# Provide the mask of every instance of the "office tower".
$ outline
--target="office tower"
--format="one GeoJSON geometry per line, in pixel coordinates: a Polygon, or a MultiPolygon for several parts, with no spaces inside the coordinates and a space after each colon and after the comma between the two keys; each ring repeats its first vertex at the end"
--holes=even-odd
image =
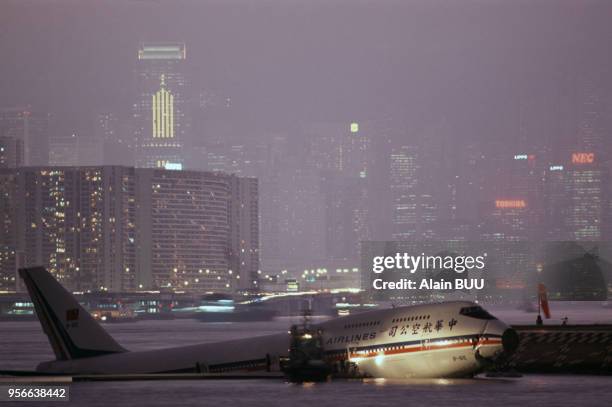
{"type": "Polygon", "coordinates": [[[393,230],[392,235],[394,240],[405,240],[417,237],[418,229],[418,206],[417,175],[418,171],[417,156],[417,148],[413,146],[404,146],[393,149],[390,156],[390,176],[392,207],[392,220],[393,230]]]}
{"type": "Polygon", "coordinates": [[[0,288],[15,286],[14,276],[17,266],[43,265],[70,290],[87,291],[103,290],[116,292],[150,288],[212,292],[254,289],[259,262],[258,188],[256,179],[206,172],[176,171],[161,169],[139,169],[117,166],[89,166],[85,167],[28,167],[0,170],[0,288]]]}
{"type": "Polygon", "coordinates": [[[16,168],[24,165],[24,153],[23,141],[17,137],[9,136],[0,136],[0,168],[16,168]]]}
{"type": "Polygon", "coordinates": [[[229,253],[229,263],[231,287],[235,291],[247,291],[257,289],[258,285],[259,255],[259,231],[258,180],[254,178],[246,178],[230,175],[228,177],[230,188],[229,213],[230,232],[229,253]]]}
{"type": "Polygon", "coordinates": [[[563,241],[572,240],[572,237],[568,234],[567,215],[571,200],[568,193],[567,182],[567,165],[559,164],[551,164],[545,173],[543,198],[544,204],[544,216],[542,225],[544,228],[544,239],[550,241],[563,241]]]}
{"type": "Polygon", "coordinates": [[[15,161],[27,166],[38,165],[48,165],[49,161],[49,125],[50,115],[35,111],[28,107],[22,108],[20,107],[0,109],[0,137],[8,137],[16,140],[22,147],[17,150],[20,155],[15,161]]]}
{"type": "Polygon", "coordinates": [[[606,133],[606,126],[605,111],[606,107],[603,94],[603,87],[599,84],[597,79],[589,75],[584,75],[577,80],[577,88],[578,130],[578,137],[576,147],[579,151],[596,151],[600,152],[603,146],[603,142],[608,135],[606,133]]]}
{"type": "Polygon", "coordinates": [[[56,135],[50,139],[49,158],[49,164],[52,166],[65,166],[69,167],[76,166],[100,166],[104,164],[104,148],[102,140],[94,138],[90,135],[79,134],[75,133],[64,134],[56,135]]]}
{"type": "Polygon", "coordinates": [[[505,186],[504,191],[497,196],[520,197],[530,204],[525,213],[525,221],[527,232],[527,238],[531,240],[540,240],[544,237],[541,228],[544,216],[543,199],[543,185],[542,180],[546,173],[545,164],[547,161],[543,153],[541,154],[520,152],[508,159],[507,173],[503,177],[505,186]]]}
{"type": "Polygon", "coordinates": [[[529,254],[529,231],[528,226],[529,202],[520,197],[501,197],[491,202],[482,210],[484,214],[482,230],[480,237],[482,241],[497,243],[491,246],[489,257],[492,261],[490,278],[494,278],[498,289],[506,290],[521,289],[525,287],[530,276],[536,271],[529,254]]]}
{"type": "Polygon", "coordinates": [[[373,235],[372,211],[374,198],[371,192],[373,159],[372,148],[372,140],[377,130],[373,123],[341,122],[338,123],[317,123],[307,126],[304,130],[305,137],[309,142],[310,159],[309,166],[317,172],[320,179],[320,189],[323,195],[325,204],[325,224],[326,234],[325,239],[326,259],[358,258],[359,242],[371,240],[373,235]]]}
{"type": "Polygon", "coordinates": [[[134,166],[134,147],[133,136],[127,127],[125,121],[120,121],[117,115],[113,112],[105,111],[97,114],[94,121],[94,140],[98,140],[102,144],[101,148],[102,154],[102,164],[107,165],[113,165],[134,166]]]}
{"type": "Polygon", "coordinates": [[[81,291],[93,290],[125,291],[133,288],[134,255],[134,201],[132,196],[134,185],[133,169],[124,167],[26,167],[16,171],[17,232],[17,251],[23,253],[24,266],[44,266],[69,289],[81,291]]]}
{"type": "MultiPolygon", "coordinates": [[[[276,202],[278,210],[270,220],[279,222],[278,229],[279,236],[278,241],[278,253],[282,259],[288,259],[306,262],[311,262],[325,257],[326,242],[325,237],[325,206],[318,175],[312,168],[293,168],[284,166],[285,170],[279,174],[278,183],[279,189],[277,193],[278,201],[276,202]]],[[[289,160],[298,159],[292,156],[289,160]]]]}
{"type": "Polygon", "coordinates": [[[73,133],[67,134],[55,135],[49,139],[49,166],[76,166],[79,164],[78,143],[77,134],[73,133]]]}
{"type": "Polygon", "coordinates": [[[568,200],[568,206],[566,219],[569,236],[571,240],[582,241],[595,241],[600,240],[604,237],[605,215],[609,190],[605,187],[609,181],[604,167],[599,164],[597,155],[592,152],[576,152],[571,155],[571,161],[567,166],[566,176],[568,200]]]}
{"type": "Polygon", "coordinates": [[[138,286],[145,288],[159,288],[222,292],[230,291],[229,264],[228,260],[230,228],[228,218],[230,187],[227,176],[213,173],[188,171],[172,171],[160,169],[136,169],[135,198],[137,205],[136,217],[137,231],[137,242],[136,277],[138,286]]]}
{"type": "Polygon", "coordinates": [[[139,89],[139,94],[137,102],[134,106],[134,118],[136,145],[136,166],[142,168],[183,168],[183,149],[188,125],[186,113],[186,83],[184,73],[184,66],[186,58],[186,51],[185,44],[155,43],[142,44],[138,52],[138,65],[137,69],[139,89]]]}
{"type": "Polygon", "coordinates": [[[482,237],[487,240],[494,241],[522,241],[528,239],[528,203],[523,197],[501,197],[490,204],[490,208],[485,208],[485,225],[482,237]]]}
{"type": "Polygon", "coordinates": [[[0,291],[11,291],[15,290],[17,271],[17,257],[16,234],[17,223],[16,214],[16,209],[19,203],[16,198],[16,177],[14,171],[4,169],[0,168],[0,291]]]}
{"type": "Polygon", "coordinates": [[[259,180],[260,204],[260,224],[261,228],[260,241],[260,259],[262,264],[262,268],[267,268],[271,262],[282,257],[281,247],[280,243],[283,239],[280,232],[286,221],[280,218],[281,208],[284,204],[280,198],[282,187],[281,183],[284,163],[288,147],[287,136],[278,134],[280,135],[273,135],[267,144],[267,151],[265,163],[262,167],[261,176],[259,180]]]}
{"type": "Polygon", "coordinates": [[[390,181],[392,208],[391,214],[392,236],[394,240],[408,240],[421,239],[430,240],[436,238],[438,234],[437,230],[439,207],[433,192],[433,188],[429,185],[423,185],[424,176],[420,158],[420,149],[415,146],[402,146],[392,149],[390,155],[390,181]]]}

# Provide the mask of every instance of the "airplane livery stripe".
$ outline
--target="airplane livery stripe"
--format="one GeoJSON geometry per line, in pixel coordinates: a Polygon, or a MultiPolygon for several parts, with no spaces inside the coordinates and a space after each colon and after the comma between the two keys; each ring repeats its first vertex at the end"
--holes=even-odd
{"type": "Polygon", "coordinates": [[[352,358],[366,358],[375,357],[381,355],[392,355],[428,351],[433,351],[467,347],[474,347],[484,345],[498,345],[502,343],[500,339],[487,339],[474,343],[468,342],[456,343],[441,345],[418,346],[400,349],[392,349],[379,352],[372,352],[365,354],[357,353],[353,353],[349,356],[352,358]]]}
{"type": "Polygon", "coordinates": [[[426,351],[432,351],[465,347],[473,347],[483,345],[496,345],[501,344],[501,335],[493,334],[486,334],[484,335],[465,335],[439,338],[433,339],[425,345],[423,345],[423,340],[417,340],[364,346],[346,347],[341,349],[329,350],[325,352],[329,357],[336,359],[345,359],[348,351],[351,357],[359,358],[374,357],[382,354],[387,355],[426,351]]]}

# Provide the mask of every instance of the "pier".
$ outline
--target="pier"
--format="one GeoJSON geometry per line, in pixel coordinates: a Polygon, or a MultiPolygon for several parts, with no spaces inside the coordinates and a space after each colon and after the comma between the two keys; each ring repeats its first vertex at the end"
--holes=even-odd
{"type": "Polygon", "coordinates": [[[510,368],[522,373],[563,373],[586,374],[612,374],[612,325],[551,325],[547,326],[521,325],[512,326],[519,333],[520,341],[519,347],[508,363],[510,368]]]}

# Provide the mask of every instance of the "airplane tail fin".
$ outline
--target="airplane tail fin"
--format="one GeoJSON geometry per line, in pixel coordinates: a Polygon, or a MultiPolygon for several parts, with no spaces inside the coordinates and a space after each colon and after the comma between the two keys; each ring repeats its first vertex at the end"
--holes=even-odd
{"type": "Polygon", "coordinates": [[[60,283],[43,267],[21,268],[18,272],[24,281],[44,331],[48,337],[57,359],[65,360],[97,356],[112,353],[126,352],[92,317],[60,283]]]}

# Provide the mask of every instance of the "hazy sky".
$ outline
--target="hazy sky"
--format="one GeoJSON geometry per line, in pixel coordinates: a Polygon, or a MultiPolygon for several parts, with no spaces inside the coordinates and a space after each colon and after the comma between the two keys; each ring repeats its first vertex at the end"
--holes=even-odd
{"type": "Polygon", "coordinates": [[[458,126],[471,126],[478,120],[483,130],[502,127],[512,132],[517,94],[555,96],[557,80],[582,72],[609,75],[612,71],[612,1],[457,1],[144,1],[5,1],[0,2],[0,106],[28,104],[53,112],[61,122],[85,123],[95,110],[111,108],[126,116],[135,99],[133,70],[140,41],[185,41],[188,49],[188,70],[194,96],[203,90],[231,96],[241,119],[255,121],[268,129],[302,120],[331,120],[348,117],[375,117],[387,112],[408,120],[447,117],[458,126]]]}

